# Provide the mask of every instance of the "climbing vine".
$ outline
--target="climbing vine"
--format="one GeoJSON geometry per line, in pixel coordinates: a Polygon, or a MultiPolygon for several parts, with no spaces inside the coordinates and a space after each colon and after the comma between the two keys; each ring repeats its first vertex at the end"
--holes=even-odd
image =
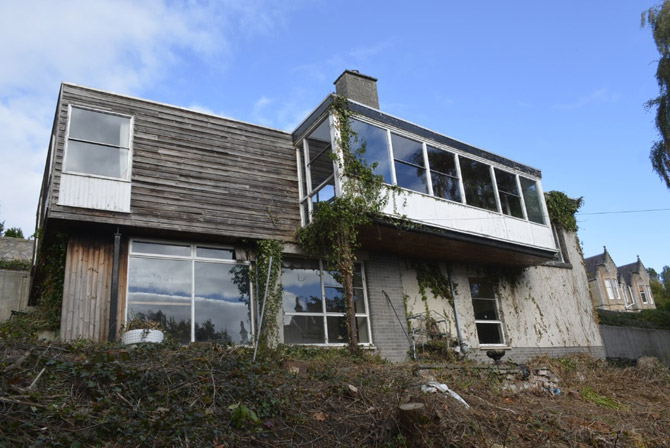
{"type": "Polygon", "coordinates": [[[256,252],[256,258],[254,263],[250,272],[250,277],[252,284],[258,285],[256,293],[257,301],[259,308],[259,316],[263,305],[262,301],[265,296],[265,287],[268,276],[268,272],[270,272],[270,279],[268,283],[268,290],[261,332],[258,336],[259,340],[259,345],[263,347],[268,347],[277,341],[278,331],[276,319],[282,300],[283,289],[280,278],[281,274],[282,254],[283,245],[280,241],[272,240],[263,240],[258,242],[256,252]],[[270,268],[270,258],[272,258],[272,265],[270,268]]]}
{"type": "Polygon", "coordinates": [[[63,233],[57,233],[46,242],[42,237],[42,233],[41,229],[38,233],[38,241],[42,242],[37,255],[37,270],[42,272],[42,278],[38,298],[38,303],[39,311],[43,313],[46,321],[46,327],[51,330],[57,331],[60,326],[64,284],[67,246],[68,242],[68,236],[63,233]]]}
{"type": "Polygon", "coordinates": [[[583,197],[575,199],[569,198],[565,193],[558,191],[550,191],[545,194],[546,203],[550,220],[558,227],[571,232],[576,232],[578,228],[575,215],[579,209],[583,204],[583,197]]]}
{"type": "Polygon", "coordinates": [[[420,294],[423,301],[427,301],[427,289],[429,288],[434,296],[446,299],[453,308],[454,300],[451,294],[449,279],[442,273],[438,264],[415,261],[411,263],[413,269],[415,270],[420,294]]]}
{"type": "Polygon", "coordinates": [[[309,255],[322,257],[331,268],[336,270],[344,290],[346,309],[346,318],[350,353],[358,354],[358,336],[356,328],[353,288],[354,263],[356,259],[355,251],[359,246],[359,228],[372,222],[371,218],[379,214],[388,201],[382,176],[373,174],[377,163],[369,165],[365,159],[366,143],[360,140],[351,125],[352,114],[346,98],[336,95],[331,107],[338,136],[335,142],[337,150],[330,155],[337,164],[339,174],[342,181],[340,194],[330,201],[315,204],[310,223],[297,231],[297,239],[302,249],[309,255]]]}

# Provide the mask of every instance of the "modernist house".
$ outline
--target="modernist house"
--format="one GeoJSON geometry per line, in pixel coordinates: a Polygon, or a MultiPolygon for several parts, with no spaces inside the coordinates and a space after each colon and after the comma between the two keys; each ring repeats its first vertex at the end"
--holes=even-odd
{"type": "MultiPolygon", "coordinates": [[[[335,346],[345,342],[342,287],[321,260],[305,258],[296,243],[295,230],[309,223],[313,208],[341,193],[341,179],[330,152],[338,152],[332,93],[291,133],[195,111],[65,83],[60,90],[38,210],[38,227],[42,229],[42,247],[60,233],[68,238],[60,338],[116,339],[125,321],[136,315],[161,320],[172,334],[185,342],[207,340],[248,344],[257,328],[258,300],[247,276],[256,240],[280,240],[284,246],[282,270],[283,304],[277,316],[281,343],[335,346]]],[[[375,170],[387,184],[399,186],[384,212],[389,217],[402,217],[416,226],[398,226],[384,219],[363,230],[355,277],[356,311],[360,342],[391,360],[407,359],[409,340],[418,322],[434,321],[440,332],[469,345],[469,355],[479,359],[488,348],[500,348],[517,360],[541,353],[559,355],[574,352],[604,353],[589,297],[588,284],[574,233],[552,228],[545,204],[540,171],[379,111],[376,79],[348,70],[335,81],[337,93],[345,97],[354,116],[352,126],[366,146],[365,159],[377,164],[375,170]],[[421,264],[428,264],[449,278],[454,300],[422,293],[416,275],[421,264]]],[[[36,272],[34,292],[39,290],[40,272],[36,272]]]]}
{"type": "Polygon", "coordinates": [[[639,257],[636,262],[617,267],[605,246],[603,253],[585,259],[592,299],[596,308],[614,311],[638,311],[644,309],[656,309],[649,282],[649,275],[639,257]]]}

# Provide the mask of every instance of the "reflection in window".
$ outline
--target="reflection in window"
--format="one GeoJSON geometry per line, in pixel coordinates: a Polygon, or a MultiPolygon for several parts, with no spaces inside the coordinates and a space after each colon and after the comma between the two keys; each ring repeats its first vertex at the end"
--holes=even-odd
{"type": "Polygon", "coordinates": [[[479,342],[481,345],[492,344],[504,344],[505,342],[497,301],[492,283],[484,280],[470,279],[470,289],[474,313],[479,342]]]}
{"type": "Polygon", "coordinates": [[[406,138],[392,133],[391,138],[397,184],[398,186],[422,193],[428,194],[428,189],[422,143],[412,140],[406,138]]]}
{"type": "Polygon", "coordinates": [[[496,168],[495,173],[496,180],[502,212],[504,214],[519,218],[523,218],[523,215],[521,199],[516,180],[516,175],[496,168]]]}
{"type": "Polygon", "coordinates": [[[432,187],[434,196],[458,202],[461,202],[461,196],[458,178],[458,171],[454,154],[427,145],[427,152],[431,174],[432,187]]]}
{"type": "Polygon", "coordinates": [[[301,158],[305,163],[303,174],[301,206],[303,210],[304,224],[309,222],[312,210],[318,203],[332,200],[335,195],[334,172],[334,162],[332,158],[332,147],[330,141],[330,130],[328,120],[324,120],[313,132],[309,134],[303,142],[301,158]]]}
{"type": "Polygon", "coordinates": [[[497,211],[493,185],[489,166],[485,164],[463,157],[459,157],[460,165],[465,194],[466,204],[493,211],[497,211]]]}
{"type": "Polygon", "coordinates": [[[519,177],[528,218],[531,221],[542,224],[545,224],[545,222],[539,191],[537,184],[534,180],[528,179],[523,177],[519,177]]]}
{"type": "Polygon", "coordinates": [[[360,149],[365,149],[362,157],[370,167],[374,166],[373,171],[375,175],[381,175],[385,183],[392,184],[391,168],[389,156],[387,133],[384,129],[353,119],[352,118],[351,123],[352,130],[357,134],[355,141],[351,142],[351,148],[354,152],[360,149]]]}
{"type": "Polygon", "coordinates": [[[252,339],[250,315],[250,290],[248,266],[232,260],[232,251],[225,249],[197,247],[195,257],[191,255],[193,246],[148,243],[133,241],[129,259],[127,321],[134,318],[159,321],[166,332],[176,339],[184,343],[195,341],[213,341],[229,344],[249,344],[252,339]],[[184,247],[188,247],[188,254],[177,258],[173,253],[184,247]]]}
{"type": "MultiPolygon", "coordinates": [[[[284,315],[284,342],[294,344],[334,344],[345,343],[347,338],[345,313],[346,307],[343,289],[336,272],[325,269],[322,262],[317,260],[285,259],[282,263],[283,309],[284,315]]],[[[354,279],[355,306],[360,343],[370,343],[368,317],[361,264],[356,264],[354,279]]]]}
{"type": "Polygon", "coordinates": [[[64,168],[65,171],[109,177],[127,180],[129,176],[130,129],[131,121],[130,117],[121,116],[74,107],[70,107],[69,129],[64,168]]]}

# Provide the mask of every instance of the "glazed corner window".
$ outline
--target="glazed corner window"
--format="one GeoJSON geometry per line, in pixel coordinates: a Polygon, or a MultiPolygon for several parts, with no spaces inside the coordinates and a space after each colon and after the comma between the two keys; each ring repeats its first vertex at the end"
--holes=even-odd
{"type": "Polygon", "coordinates": [[[387,131],[381,128],[353,119],[351,121],[351,128],[356,133],[356,137],[350,142],[352,152],[362,151],[362,157],[372,169],[374,174],[382,176],[384,183],[393,184],[391,173],[391,166],[389,158],[388,141],[387,131]]]}
{"type": "Polygon", "coordinates": [[[69,113],[69,128],[64,167],[64,171],[100,176],[124,180],[129,180],[130,166],[130,150],[132,117],[124,116],[70,106],[69,113]]]}
{"type": "Polygon", "coordinates": [[[502,213],[519,218],[523,218],[521,198],[516,180],[516,175],[496,168],[495,173],[496,180],[502,212],[502,213]]]}
{"type": "Polygon", "coordinates": [[[488,165],[464,157],[460,157],[460,164],[465,194],[466,204],[493,211],[497,211],[497,208],[490,168],[488,165]]]}
{"type": "MultiPolygon", "coordinates": [[[[283,328],[284,342],[290,344],[344,344],[347,340],[344,291],[336,273],[324,267],[324,263],[319,260],[285,259],[282,263],[283,309],[283,328]]],[[[371,340],[368,309],[361,264],[355,264],[353,281],[356,319],[360,344],[369,344],[371,340]]]]}
{"type": "Polygon", "coordinates": [[[544,217],[542,205],[538,187],[536,181],[522,177],[519,177],[520,182],[527,213],[528,220],[541,224],[546,224],[544,217]]]}
{"type": "Polygon", "coordinates": [[[332,159],[332,147],[330,141],[330,130],[328,120],[324,120],[312,133],[303,140],[302,147],[302,158],[304,162],[304,168],[301,189],[302,193],[301,206],[303,210],[304,224],[309,222],[312,210],[321,202],[331,201],[335,195],[334,172],[334,163],[332,159]]]}
{"type": "Polygon", "coordinates": [[[126,322],[135,318],[160,322],[163,329],[174,338],[184,343],[195,341],[214,341],[225,344],[249,344],[252,339],[249,264],[235,261],[232,249],[187,244],[132,241],[129,260],[126,322]]]}
{"type": "Polygon", "coordinates": [[[391,142],[394,158],[394,164],[396,175],[396,182],[398,186],[422,193],[428,194],[428,187],[423,150],[423,143],[403,137],[392,133],[391,136],[391,142]]]}
{"type": "Polygon", "coordinates": [[[492,283],[488,281],[475,279],[470,279],[470,288],[477,332],[480,345],[500,345],[505,344],[505,341],[497,301],[492,283]]]}

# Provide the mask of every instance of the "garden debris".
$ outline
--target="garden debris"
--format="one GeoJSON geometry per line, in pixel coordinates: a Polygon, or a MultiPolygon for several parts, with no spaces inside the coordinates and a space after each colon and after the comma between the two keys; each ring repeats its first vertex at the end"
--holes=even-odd
{"type": "Polygon", "coordinates": [[[438,391],[449,394],[453,398],[462,403],[465,407],[469,409],[470,405],[458,394],[449,388],[446,384],[442,383],[434,382],[430,382],[426,385],[423,385],[421,389],[425,392],[430,393],[434,393],[438,391]]]}

